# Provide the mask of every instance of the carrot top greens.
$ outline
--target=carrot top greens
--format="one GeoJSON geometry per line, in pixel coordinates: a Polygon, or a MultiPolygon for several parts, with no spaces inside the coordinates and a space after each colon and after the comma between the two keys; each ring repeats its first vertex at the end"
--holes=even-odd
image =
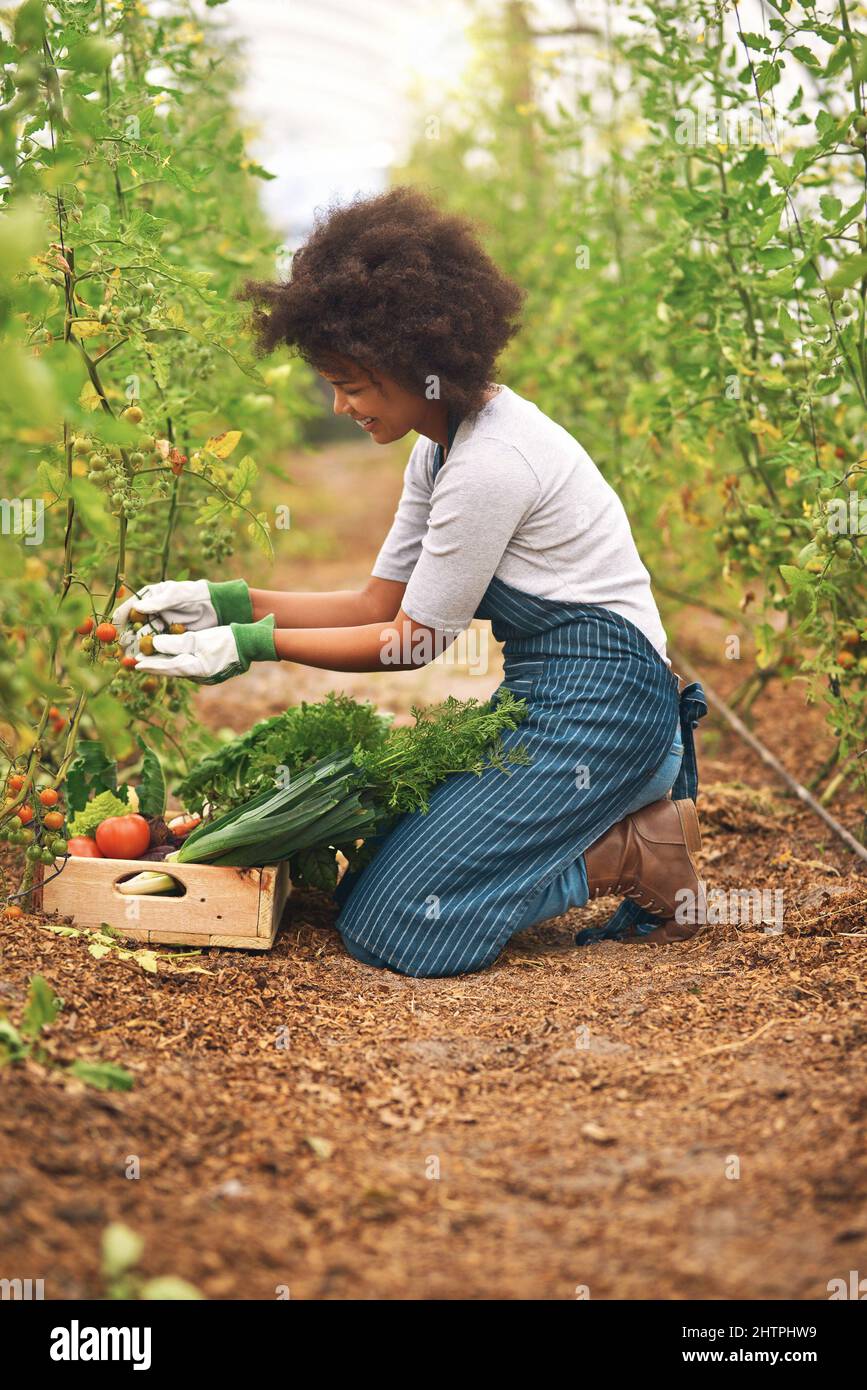
{"type": "Polygon", "coordinates": [[[354,868],[372,853],[371,837],[381,834],[404,812],[427,812],[431,790],[451,774],[482,772],[530,762],[524,746],[503,737],[517,729],[527,705],[505,688],[490,702],[447,700],[440,705],[414,710],[415,725],[396,728],[370,704],[332,693],[321,704],[303,704],[259,724],[206,759],[176,789],[190,809],[210,808],[210,817],[188,837],[178,855],[179,861],[254,866],[290,858],[294,881],[332,888],[337,876],[335,853],[339,849],[354,868]]]}

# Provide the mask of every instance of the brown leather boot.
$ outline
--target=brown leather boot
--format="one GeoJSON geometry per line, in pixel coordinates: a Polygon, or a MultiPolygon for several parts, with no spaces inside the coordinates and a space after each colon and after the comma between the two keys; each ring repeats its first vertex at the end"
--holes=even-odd
{"type": "Polygon", "coordinates": [[[692,856],[702,845],[695,803],[690,799],[675,801],[663,798],[633,813],[614,825],[584,852],[590,898],[619,892],[653,914],[667,919],[662,925],[642,937],[630,928],[624,939],[658,944],[687,939],[695,935],[706,920],[706,898],[704,888],[692,856]],[[687,889],[692,897],[677,897],[687,889]]]}

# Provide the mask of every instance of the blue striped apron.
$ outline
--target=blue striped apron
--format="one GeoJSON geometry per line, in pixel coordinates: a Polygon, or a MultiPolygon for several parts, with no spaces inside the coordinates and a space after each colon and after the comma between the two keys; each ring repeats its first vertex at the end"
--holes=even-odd
{"type": "MultiPolygon", "coordinates": [[[[528,715],[519,727],[503,736],[505,748],[524,744],[531,764],[454,775],[433,790],[428,812],[401,816],[364,870],[344,877],[336,896],[342,907],[336,923],[348,951],[360,960],[413,976],[449,976],[482,969],[494,961],[510,937],[527,925],[550,887],[572,874],[582,853],[636,804],[668,753],[679,723],[684,753],[672,796],[696,798],[698,785],[693,730],[708,709],[701,685],[695,681],[679,694],[678,679],[643,633],[626,618],[601,606],[558,602],[527,594],[493,578],[474,617],[489,620],[504,653],[503,687],[528,700],[528,715]]],[[[622,938],[631,926],[644,935],[660,921],[626,899],[605,925],[577,933],[576,943],[622,938]]]]}

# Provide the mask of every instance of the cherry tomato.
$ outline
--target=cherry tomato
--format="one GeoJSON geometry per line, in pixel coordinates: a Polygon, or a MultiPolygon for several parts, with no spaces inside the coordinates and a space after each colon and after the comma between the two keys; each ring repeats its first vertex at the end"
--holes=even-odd
{"type": "Polygon", "coordinates": [[[94,624],[94,620],[93,616],[88,616],[83,623],[77,626],[75,630],[77,634],[84,636],[88,635],[93,630],[94,624]]]}
{"type": "Polygon", "coordinates": [[[134,859],[147,851],[150,843],[150,829],[146,820],[137,813],[108,818],[96,829],[96,842],[101,854],[108,858],[134,859]]]}
{"type": "Polygon", "coordinates": [[[94,858],[103,856],[96,843],[92,838],[84,836],[72,836],[67,843],[67,852],[72,856],[94,858]]]}
{"type": "Polygon", "coordinates": [[[21,790],[25,781],[24,775],[20,774],[14,774],[8,778],[8,790],[15,793],[21,790]]]}
{"type": "Polygon", "coordinates": [[[122,657],[120,664],[124,669],[135,669],[137,665],[137,660],[134,656],[126,655],[122,657]]]}
{"type": "Polygon", "coordinates": [[[109,643],[114,641],[117,636],[117,630],[113,623],[103,622],[97,626],[95,634],[98,640],[103,643],[109,643]]]}
{"type": "Polygon", "coordinates": [[[58,811],[48,811],[43,818],[43,825],[50,830],[57,830],[61,829],[64,823],[64,816],[62,812],[58,811]]]}
{"type": "Polygon", "coordinates": [[[21,917],[23,914],[23,910],[20,905],[13,903],[5,906],[3,910],[3,915],[8,919],[21,917]]]}
{"type": "Polygon", "coordinates": [[[33,818],[33,809],[29,804],[25,804],[18,808],[17,817],[22,825],[28,824],[33,818]]]}
{"type": "Polygon", "coordinates": [[[59,795],[56,789],[48,787],[39,791],[39,799],[42,805],[46,807],[51,807],[57,804],[59,799],[59,795]]]}

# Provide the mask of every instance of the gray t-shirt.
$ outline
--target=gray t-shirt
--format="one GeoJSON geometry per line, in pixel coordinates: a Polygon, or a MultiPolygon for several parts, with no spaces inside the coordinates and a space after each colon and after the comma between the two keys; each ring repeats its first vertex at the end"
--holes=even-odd
{"type": "Polygon", "coordinates": [[[537,406],[502,385],[474,419],[462,422],[436,479],[432,478],[436,444],[421,435],[415,443],[405,471],[403,491],[393,523],[371,571],[376,577],[407,582],[402,608],[411,619],[425,626],[455,634],[468,626],[492,577],[526,593],[556,601],[600,605],[621,614],[642,631],[666,662],[666,635],[650,587],[650,575],[639,557],[622,502],[581,445],[537,406]]]}

